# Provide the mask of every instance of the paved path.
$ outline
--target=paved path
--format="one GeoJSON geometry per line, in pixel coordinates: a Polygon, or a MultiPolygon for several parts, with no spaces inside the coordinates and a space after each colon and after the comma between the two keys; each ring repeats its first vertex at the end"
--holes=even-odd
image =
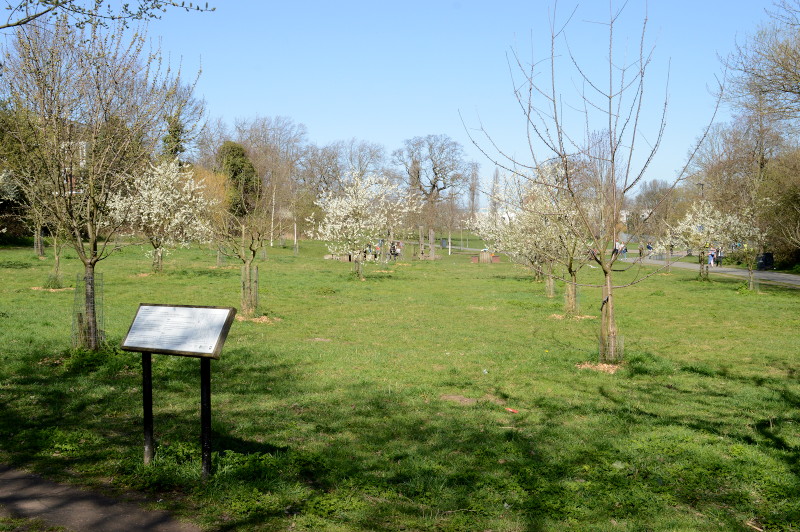
{"type": "MultiPolygon", "coordinates": [[[[800,275],[770,271],[755,271],[754,276],[759,281],[780,284],[800,288],[800,275]]],[[[727,275],[748,280],[748,271],[745,269],[736,268],[721,266],[723,267],[709,267],[710,274],[719,275],[727,275]]],[[[690,269],[699,272],[699,263],[677,262],[671,262],[669,267],[673,268],[690,269]]],[[[665,261],[645,258],[642,264],[656,266],[665,266],[665,261]]],[[[631,262],[638,261],[638,257],[632,257],[629,252],[629,257],[623,260],[626,262],[631,262]]]]}
{"type": "Polygon", "coordinates": [[[200,527],[172,519],[168,513],[159,511],[147,511],[132,503],[122,502],[72,486],[58,484],[44,479],[36,475],[23,472],[0,465],[0,507],[4,508],[13,517],[38,518],[50,525],[63,527],[76,532],[136,532],[140,531],[163,532],[200,532],[200,527]]]}

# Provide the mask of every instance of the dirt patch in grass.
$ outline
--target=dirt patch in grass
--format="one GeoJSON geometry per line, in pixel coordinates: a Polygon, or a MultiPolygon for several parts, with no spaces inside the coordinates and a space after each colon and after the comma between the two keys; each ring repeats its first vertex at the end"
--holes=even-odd
{"type": "Polygon", "coordinates": [[[74,287],[57,288],[31,287],[31,290],[50,292],[56,292],[73,291],[74,287]]]}
{"type": "Polygon", "coordinates": [[[310,338],[309,341],[320,342],[328,342],[332,341],[332,340],[328,338],[314,337],[315,338],[310,338]]]}
{"type": "Polygon", "coordinates": [[[584,362],[584,363],[575,364],[578,369],[585,369],[612,374],[616,373],[623,366],[619,365],[599,363],[584,362]]]}
{"type": "Polygon", "coordinates": [[[477,403],[477,399],[471,398],[466,397],[462,395],[457,395],[445,394],[440,396],[440,400],[452,402],[465,406],[470,405],[477,403]]]}
{"type": "Polygon", "coordinates": [[[246,321],[255,323],[272,324],[282,321],[280,318],[276,318],[267,316],[263,316],[252,318],[248,318],[243,316],[237,315],[235,319],[238,321],[246,321]]]}
{"type": "Polygon", "coordinates": [[[492,394],[487,394],[481,399],[483,400],[496,405],[500,405],[501,406],[506,404],[506,401],[501,398],[496,396],[492,394]]]}

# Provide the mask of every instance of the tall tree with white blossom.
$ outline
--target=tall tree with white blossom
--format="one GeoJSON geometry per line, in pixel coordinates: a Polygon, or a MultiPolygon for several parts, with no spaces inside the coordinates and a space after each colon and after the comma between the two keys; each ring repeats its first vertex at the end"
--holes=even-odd
{"type": "Polygon", "coordinates": [[[102,337],[97,321],[94,284],[96,266],[117,248],[115,236],[121,228],[121,220],[112,218],[108,203],[116,192],[128,186],[130,177],[145,168],[156,152],[167,125],[163,119],[180,98],[190,97],[190,91],[183,91],[179,72],[171,70],[158,50],[149,50],[143,33],[130,34],[123,24],[107,29],[92,25],[78,30],[60,18],[52,25],[30,24],[19,27],[3,51],[0,93],[11,111],[8,131],[19,155],[10,169],[26,198],[43,217],[64,232],[83,266],[85,286],[85,309],[76,330],[81,346],[98,350],[102,337]]]}

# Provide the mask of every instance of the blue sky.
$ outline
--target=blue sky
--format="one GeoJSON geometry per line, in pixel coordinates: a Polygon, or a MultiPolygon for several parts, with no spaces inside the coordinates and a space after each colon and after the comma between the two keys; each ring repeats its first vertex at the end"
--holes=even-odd
{"type": "MultiPolygon", "coordinates": [[[[509,1],[437,0],[393,2],[374,1],[312,1],[214,0],[215,13],[168,12],[161,20],[150,22],[149,36],[161,39],[162,50],[189,73],[203,65],[196,93],[206,100],[209,114],[233,124],[234,119],[261,116],[286,116],[308,127],[308,140],[320,145],[353,138],[382,144],[389,152],[401,146],[404,139],[431,134],[446,134],[464,146],[467,157],[480,163],[482,176],[490,177],[495,167],[472,146],[459,114],[471,128],[482,122],[500,146],[524,160],[526,151],[524,124],[514,99],[507,58],[513,48],[526,58],[542,59],[548,52],[548,20],[554,3],[549,0],[509,1]]],[[[657,116],[664,99],[666,75],[669,71],[667,129],[659,154],[648,176],[654,178],[671,179],[710,116],[714,100],[708,91],[722,71],[717,55],[725,55],[768,19],[764,9],[773,7],[769,0],[630,0],[617,34],[624,39],[617,49],[635,53],[646,8],[648,20],[647,42],[656,46],[645,114],[657,116]]],[[[572,50],[589,69],[605,64],[608,46],[597,21],[608,21],[609,3],[604,0],[563,0],[557,4],[560,21],[579,5],[566,34],[572,50]]],[[[562,80],[570,97],[571,80],[562,80]]]]}

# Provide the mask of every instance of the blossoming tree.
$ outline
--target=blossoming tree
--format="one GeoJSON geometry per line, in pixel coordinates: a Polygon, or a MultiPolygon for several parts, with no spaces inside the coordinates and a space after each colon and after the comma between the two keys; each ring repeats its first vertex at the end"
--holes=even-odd
{"type": "Polygon", "coordinates": [[[708,280],[708,265],[706,261],[706,252],[709,247],[729,242],[729,217],[722,214],[708,201],[702,200],[694,203],[684,217],[675,226],[669,226],[668,234],[665,242],[660,243],[659,247],[665,247],[677,245],[698,251],[699,263],[699,277],[704,280],[708,280]]]}
{"type": "MultiPolygon", "coordinates": [[[[551,189],[529,178],[523,182],[517,179],[511,181],[507,180],[503,189],[497,188],[495,199],[500,206],[495,213],[486,213],[475,218],[474,226],[477,233],[486,241],[515,261],[525,265],[546,276],[548,297],[553,295],[554,266],[561,266],[567,273],[566,285],[565,312],[569,317],[577,314],[577,273],[587,262],[587,247],[573,226],[578,222],[570,203],[558,194],[553,195],[551,189]]],[[[552,182],[558,175],[558,166],[544,165],[538,171],[542,178],[552,182]]]]}
{"type": "Polygon", "coordinates": [[[392,183],[386,178],[377,174],[362,175],[351,171],[348,181],[337,191],[324,194],[316,203],[323,216],[317,227],[317,237],[328,242],[328,250],[335,255],[349,255],[353,263],[354,274],[363,279],[363,263],[367,256],[367,250],[385,237],[392,235],[397,224],[401,223],[404,214],[415,211],[415,207],[404,198],[398,185],[392,183]]]}
{"type": "Polygon", "coordinates": [[[154,272],[162,271],[163,257],[171,247],[186,246],[191,242],[206,242],[210,240],[213,232],[208,214],[215,203],[203,195],[204,185],[194,179],[193,172],[175,160],[152,164],[141,173],[129,181],[130,185],[128,190],[116,193],[110,202],[110,207],[115,216],[125,221],[132,232],[143,235],[152,247],[152,267],[154,272]]]}

